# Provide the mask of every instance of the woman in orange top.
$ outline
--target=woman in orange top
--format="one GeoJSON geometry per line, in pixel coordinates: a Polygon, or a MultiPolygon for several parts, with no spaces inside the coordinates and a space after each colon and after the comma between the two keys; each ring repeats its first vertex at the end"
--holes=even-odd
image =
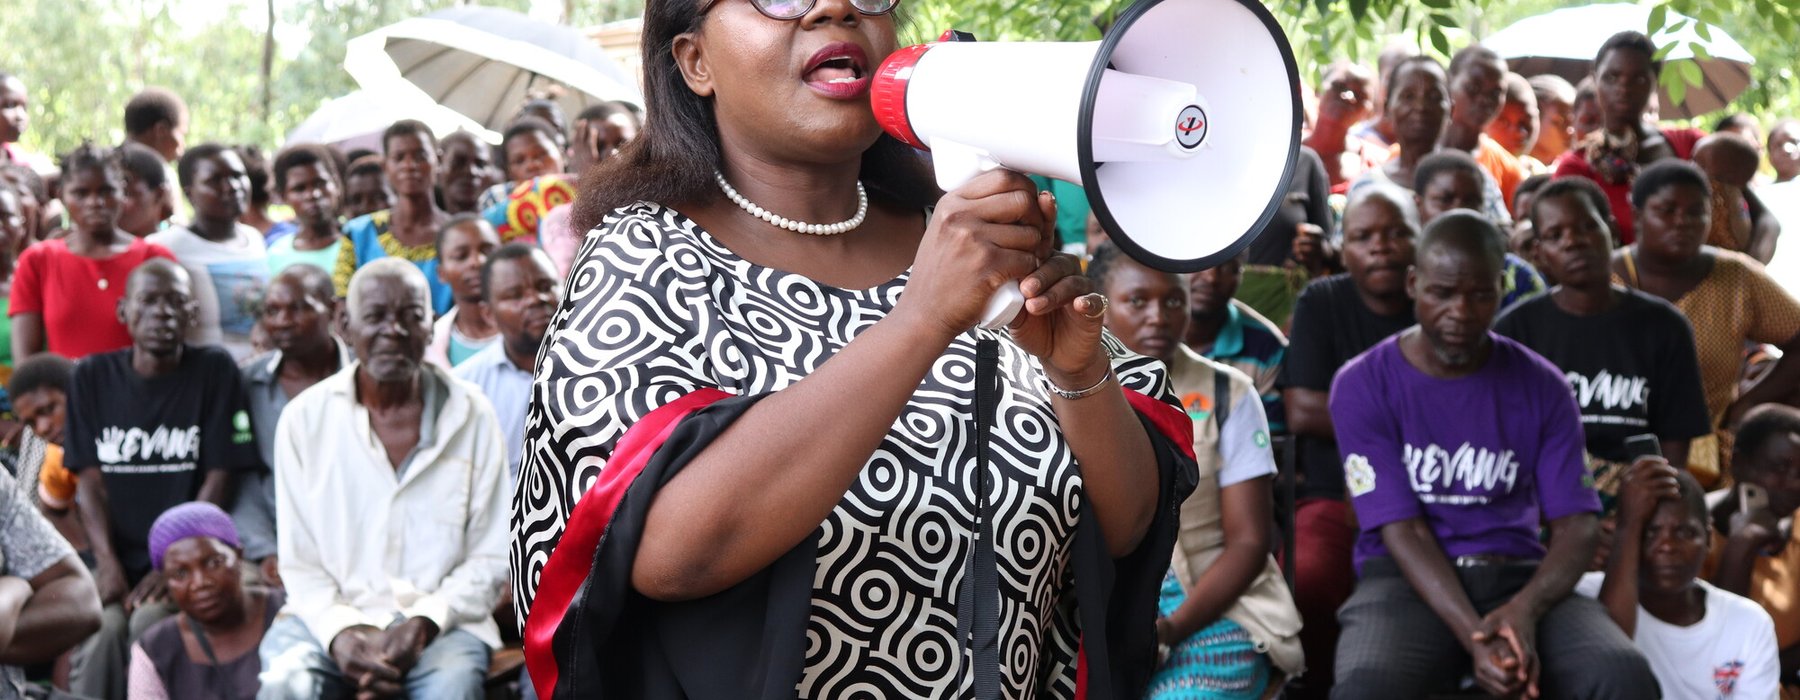
{"type": "Polygon", "coordinates": [[[74,506],[77,484],[76,476],[64,467],[62,443],[65,423],[67,390],[73,370],[73,362],[58,355],[44,352],[18,364],[7,386],[15,416],[26,428],[20,435],[18,446],[19,462],[18,479],[26,488],[31,500],[64,537],[78,550],[86,550],[86,537],[74,506]]]}

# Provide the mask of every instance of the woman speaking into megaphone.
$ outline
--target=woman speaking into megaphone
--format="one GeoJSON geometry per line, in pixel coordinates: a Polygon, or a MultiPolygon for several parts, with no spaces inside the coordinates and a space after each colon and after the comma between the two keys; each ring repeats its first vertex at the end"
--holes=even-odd
{"type": "Polygon", "coordinates": [[[867,89],[876,65],[896,48],[897,0],[649,0],[644,15],[645,126],[637,141],[584,176],[577,222],[590,228],[539,361],[514,514],[513,577],[526,627],[528,668],[540,696],[562,698],[1072,698],[1084,683],[1088,698],[1124,698],[1138,693],[1154,668],[1156,589],[1169,564],[1176,506],[1191,485],[1189,421],[1171,400],[1160,363],[1130,353],[1101,330],[1107,304],[1050,241],[1055,202],[1018,173],[992,171],[945,195],[936,190],[923,157],[883,134],[873,118],[867,89]],[[973,331],[986,299],[1006,280],[1020,280],[1027,311],[1006,330],[973,331]],[[992,340],[993,383],[977,381],[980,340],[992,340]]]}

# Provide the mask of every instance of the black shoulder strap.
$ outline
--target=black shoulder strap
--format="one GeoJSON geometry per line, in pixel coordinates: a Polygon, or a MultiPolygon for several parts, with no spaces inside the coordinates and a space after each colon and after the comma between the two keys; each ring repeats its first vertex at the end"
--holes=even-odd
{"type": "Polygon", "coordinates": [[[999,392],[998,373],[998,342],[989,336],[977,341],[975,397],[977,455],[976,474],[977,507],[974,538],[959,589],[957,610],[959,639],[968,646],[976,700],[997,700],[1001,697],[1000,664],[997,647],[999,589],[988,494],[990,487],[990,433],[994,422],[999,392]]]}
{"type": "Polygon", "coordinates": [[[222,693],[221,697],[236,697],[232,674],[226,671],[220,664],[207,635],[199,622],[182,614],[182,618],[193,634],[200,648],[210,664],[207,669],[207,676],[222,693]]]}
{"type": "Polygon", "coordinates": [[[1218,432],[1222,437],[1225,424],[1228,419],[1230,410],[1230,378],[1227,373],[1214,368],[1213,402],[1214,406],[1213,417],[1218,432]]]}

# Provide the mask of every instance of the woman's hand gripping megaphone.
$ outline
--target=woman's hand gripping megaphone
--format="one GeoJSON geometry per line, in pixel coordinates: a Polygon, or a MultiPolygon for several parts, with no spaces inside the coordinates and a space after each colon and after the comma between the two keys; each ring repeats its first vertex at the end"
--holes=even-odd
{"type": "MultiPolygon", "coordinates": [[[[933,166],[938,184],[947,193],[956,192],[973,182],[983,174],[998,171],[1010,172],[981,149],[967,146],[940,138],[933,152],[933,166]]],[[[1001,285],[989,296],[977,326],[986,329],[996,329],[1009,325],[1022,312],[1025,301],[1018,280],[1014,278],[1001,285]]],[[[1046,229],[1046,243],[1054,240],[1050,229],[1046,229]]],[[[1054,226],[1055,216],[1053,211],[1048,217],[1050,227],[1054,226]]],[[[1018,176],[1028,183],[1030,179],[1018,176]]]]}
{"type": "Polygon", "coordinates": [[[1079,267],[1057,255],[1054,246],[1055,199],[1048,193],[1040,192],[1029,178],[1011,170],[995,169],[979,174],[940,198],[924,235],[902,303],[944,324],[946,332],[959,333],[974,326],[996,328],[1010,324],[1023,309],[1042,313],[1074,301],[1069,284],[1059,284],[1072,275],[1079,277],[1079,267]],[[1026,291],[1034,292],[1028,297],[1021,289],[1020,280],[1036,278],[1026,291]],[[1005,294],[1000,313],[996,313],[994,299],[1005,294]]]}

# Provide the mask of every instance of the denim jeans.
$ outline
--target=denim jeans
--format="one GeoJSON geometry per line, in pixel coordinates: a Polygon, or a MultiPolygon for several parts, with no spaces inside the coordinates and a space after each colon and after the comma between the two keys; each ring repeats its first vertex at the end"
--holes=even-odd
{"type": "MultiPolygon", "coordinates": [[[[262,666],[258,700],[332,700],[354,697],[354,686],[342,673],[325,648],[297,618],[285,617],[277,620],[265,634],[259,650],[262,666]]],[[[408,697],[420,700],[483,700],[483,686],[490,663],[491,649],[482,641],[462,630],[452,630],[438,636],[422,653],[417,663],[405,676],[404,683],[408,697]]]]}

